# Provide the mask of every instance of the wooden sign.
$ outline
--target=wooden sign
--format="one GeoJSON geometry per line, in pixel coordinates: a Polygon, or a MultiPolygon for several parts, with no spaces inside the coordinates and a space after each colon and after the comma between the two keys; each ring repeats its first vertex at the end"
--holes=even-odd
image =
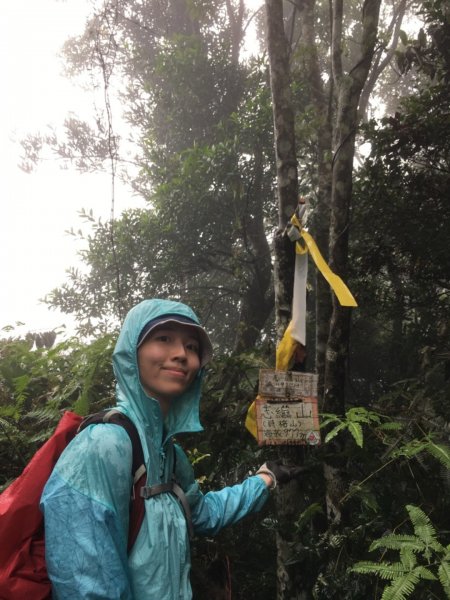
{"type": "Polygon", "coordinates": [[[320,443],[319,421],[316,397],[302,402],[269,402],[265,399],[256,399],[256,415],[258,439],[259,445],[315,445],[320,443]]]}
{"type": "Polygon", "coordinates": [[[316,445],[320,443],[320,432],[317,395],[317,375],[309,373],[276,371],[263,368],[260,372],[259,393],[255,403],[256,409],[257,438],[259,445],[316,445]]]}
{"type": "Polygon", "coordinates": [[[285,401],[294,400],[310,397],[317,397],[317,390],[318,378],[317,374],[289,371],[279,371],[268,369],[261,369],[259,381],[259,395],[272,398],[279,398],[285,401]]]}

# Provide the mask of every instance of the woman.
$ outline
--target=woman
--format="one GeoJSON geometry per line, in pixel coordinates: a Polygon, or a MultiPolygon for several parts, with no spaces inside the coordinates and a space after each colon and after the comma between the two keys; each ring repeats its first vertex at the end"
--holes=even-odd
{"type": "MultiPolygon", "coordinates": [[[[84,429],[64,451],[45,487],[41,502],[45,522],[46,560],[54,596],[60,600],[82,599],[164,600],[187,599],[192,597],[189,579],[190,562],[189,541],[185,515],[177,497],[169,492],[145,500],[145,517],[132,551],[127,556],[127,539],[131,486],[131,443],[125,429],[112,424],[96,424],[84,429]]],[[[178,433],[202,431],[199,416],[200,389],[205,365],[211,358],[212,350],[209,339],[193,311],[184,304],[166,300],[146,300],[133,308],[126,317],[113,356],[114,371],[117,381],[117,409],[127,415],[136,426],[142,445],[147,472],[147,487],[169,482],[174,474],[189,503],[195,533],[211,535],[262,507],[268,496],[268,489],[276,484],[276,476],[264,464],[260,473],[247,479],[241,484],[203,495],[196,483],[191,465],[181,448],[173,444],[172,437],[178,433]]],[[[291,477],[280,471],[281,478],[287,480],[291,477]]]]}

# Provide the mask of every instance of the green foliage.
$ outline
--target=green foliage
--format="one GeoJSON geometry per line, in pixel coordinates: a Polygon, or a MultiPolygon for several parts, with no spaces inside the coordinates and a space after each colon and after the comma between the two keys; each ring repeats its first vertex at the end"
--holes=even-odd
{"type": "Polygon", "coordinates": [[[391,581],[390,585],[384,588],[381,600],[404,600],[412,595],[420,581],[440,581],[447,598],[450,598],[449,578],[450,558],[449,548],[444,548],[437,538],[437,533],[428,516],[418,506],[408,505],[407,509],[414,531],[414,535],[389,534],[371,543],[370,552],[381,548],[400,552],[400,562],[390,562],[384,561],[378,562],[362,561],[355,564],[351,571],[359,574],[372,575],[391,581]]]}
{"type": "Polygon", "coordinates": [[[432,436],[427,436],[422,439],[414,439],[402,446],[394,450],[391,455],[394,457],[404,456],[408,458],[411,458],[423,452],[427,452],[441,463],[445,469],[450,469],[450,447],[446,445],[435,443],[432,438],[432,436]]]}
{"type": "Polygon", "coordinates": [[[0,464],[2,476],[0,485],[17,476],[39,445],[49,437],[64,410],[73,410],[81,414],[86,414],[113,403],[113,378],[111,364],[113,336],[109,335],[85,344],[73,339],[57,344],[50,348],[34,348],[29,340],[15,339],[0,340],[0,464]]]}
{"type": "Polygon", "coordinates": [[[339,432],[347,430],[351,434],[357,445],[361,448],[363,447],[363,430],[361,424],[374,425],[382,424],[380,415],[363,407],[354,407],[346,411],[345,418],[338,417],[337,415],[325,413],[322,415],[323,419],[321,423],[321,429],[333,424],[334,426],[326,435],[324,443],[327,443],[337,436],[339,432]]]}

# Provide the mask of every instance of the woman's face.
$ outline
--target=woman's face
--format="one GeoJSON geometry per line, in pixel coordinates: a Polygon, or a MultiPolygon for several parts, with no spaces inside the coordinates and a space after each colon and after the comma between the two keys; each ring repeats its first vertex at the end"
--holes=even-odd
{"type": "Polygon", "coordinates": [[[166,323],[150,331],[147,337],[138,349],[138,363],[141,383],[147,393],[152,397],[159,400],[164,413],[168,410],[171,400],[185,391],[193,381],[200,367],[200,345],[195,328],[188,325],[182,325],[175,323],[166,323]]]}

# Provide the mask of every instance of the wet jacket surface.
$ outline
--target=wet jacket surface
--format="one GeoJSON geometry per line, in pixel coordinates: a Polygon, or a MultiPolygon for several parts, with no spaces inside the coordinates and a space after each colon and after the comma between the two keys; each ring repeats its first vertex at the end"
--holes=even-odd
{"type": "MultiPolygon", "coordinates": [[[[146,514],[135,544],[128,556],[127,547],[130,493],[132,485],[132,451],[130,439],[123,428],[109,423],[88,426],[65,449],[44,489],[41,501],[45,524],[46,560],[55,598],[62,600],[115,600],[163,600],[188,599],[192,597],[189,579],[190,551],[186,521],[179,501],[171,494],[167,493],[145,500],[146,514]]],[[[186,305],[164,300],[146,300],[132,309],[125,320],[113,356],[114,371],[117,381],[117,408],[128,415],[137,427],[143,448],[149,486],[169,481],[174,471],[191,507],[194,532],[200,535],[211,535],[262,507],[268,495],[267,487],[259,476],[250,477],[244,483],[203,494],[195,480],[192,468],[184,452],[170,441],[176,433],[201,431],[199,408],[202,370],[186,392],[174,400],[170,411],[164,421],[158,402],[146,395],[140,383],[136,351],[138,336],[147,322],[166,313],[183,315],[198,322],[194,313],[186,305]]]]}

